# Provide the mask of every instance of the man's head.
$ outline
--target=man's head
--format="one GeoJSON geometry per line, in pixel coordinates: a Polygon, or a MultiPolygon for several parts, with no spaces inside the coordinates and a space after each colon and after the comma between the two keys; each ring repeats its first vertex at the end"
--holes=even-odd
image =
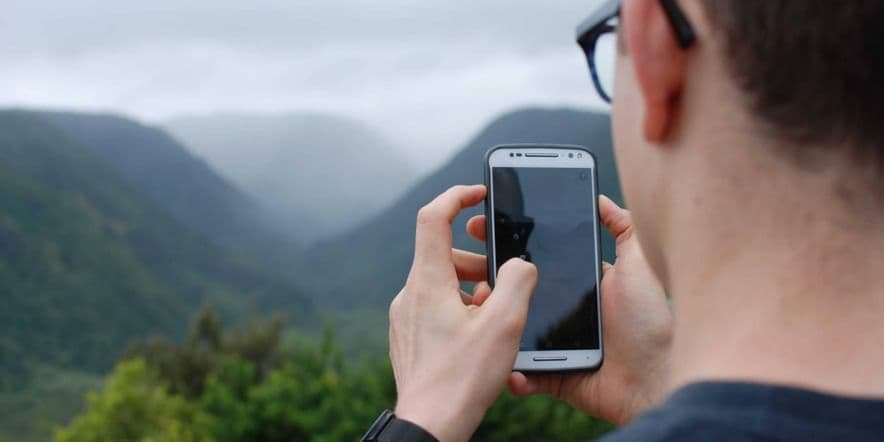
{"type": "Polygon", "coordinates": [[[658,0],[623,0],[620,21],[620,47],[613,109],[614,133],[623,187],[645,250],[656,272],[668,283],[671,250],[691,247],[686,236],[701,228],[718,237],[730,235],[747,226],[775,223],[781,209],[803,217],[811,213],[832,221],[848,212],[850,217],[884,217],[884,204],[878,206],[884,186],[884,99],[884,2],[877,0],[849,0],[842,2],[823,0],[681,0],[677,2],[696,31],[697,42],[686,50],[679,44],[670,18],[658,0]],[[691,225],[695,222],[708,222],[719,217],[715,226],[691,225]]]}

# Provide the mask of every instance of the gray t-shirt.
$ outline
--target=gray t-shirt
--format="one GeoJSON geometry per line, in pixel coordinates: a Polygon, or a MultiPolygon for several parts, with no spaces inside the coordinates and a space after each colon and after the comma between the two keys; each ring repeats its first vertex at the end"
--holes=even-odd
{"type": "Polygon", "coordinates": [[[684,441],[884,441],[884,400],[846,398],[794,388],[744,383],[697,383],[678,390],[662,406],[645,414],[629,425],[603,438],[603,442],[640,441],[649,442],[684,441]]]}

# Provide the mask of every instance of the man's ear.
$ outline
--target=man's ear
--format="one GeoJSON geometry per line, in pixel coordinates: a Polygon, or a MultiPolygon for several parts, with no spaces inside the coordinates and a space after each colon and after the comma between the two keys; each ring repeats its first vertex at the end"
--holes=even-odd
{"type": "Polygon", "coordinates": [[[622,11],[622,28],[626,33],[626,45],[645,105],[644,124],[645,137],[649,143],[659,144],[665,141],[671,134],[677,122],[678,112],[683,90],[686,72],[687,54],[680,47],[659,1],[636,0],[623,2],[622,11]]]}

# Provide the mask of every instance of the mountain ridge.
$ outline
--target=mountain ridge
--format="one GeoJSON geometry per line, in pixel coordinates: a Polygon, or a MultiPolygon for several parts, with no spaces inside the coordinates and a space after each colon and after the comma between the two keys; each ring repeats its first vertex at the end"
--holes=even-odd
{"type": "Polygon", "coordinates": [[[279,225],[267,211],[223,177],[218,174],[203,160],[193,155],[188,149],[159,127],[149,126],[128,118],[114,114],[98,114],[55,111],[27,110],[57,128],[69,138],[79,143],[111,167],[125,180],[187,227],[205,236],[219,246],[245,254],[251,259],[268,264],[281,266],[294,255],[301,247],[292,233],[279,225]]]}
{"type": "Polygon", "coordinates": [[[360,121],[342,115],[317,112],[289,112],[285,113],[222,113],[178,117],[165,122],[164,126],[254,198],[260,202],[309,241],[340,234],[361,221],[369,214],[379,212],[417,179],[416,168],[403,150],[384,134],[360,121]]]}
{"type": "Polygon", "coordinates": [[[188,316],[203,302],[213,302],[228,318],[242,317],[251,309],[281,309],[301,320],[312,310],[312,303],[289,281],[219,247],[208,239],[186,227],[119,176],[113,168],[91,154],[90,149],[72,140],[61,131],[32,112],[0,111],[0,297],[6,306],[0,314],[0,390],[21,386],[29,364],[46,364],[61,368],[98,372],[107,369],[131,338],[153,334],[180,334],[188,316]]]}
{"type": "MultiPolygon", "coordinates": [[[[563,108],[527,108],[509,112],[492,121],[444,165],[423,179],[387,209],[345,234],[307,249],[303,273],[307,275],[320,275],[306,284],[308,291],[322,293],[322,298],[313,298],[319,305],[331,310],[355,307],[384,308],[403,284],[409,268],[413,249],[414,219],[419,208],[450,186],[458,184],[478,184],[483,182],[484,156],[488,149],[499,144],[522,143],[577,144],[590,148],[598,157],[601,192],[618,201],[622,200],[613,154],[609,116],[601,113],[563,108]]],[[[465,211],[453,224],[454,246],[484,253],[484,246],[466,236],[463,223],[471,216],[482,213],[482,206],[465,211]]],[[[603,239],[603,250],[609,260],[612,256],[613,242],[606,234],[603,239]]]]}

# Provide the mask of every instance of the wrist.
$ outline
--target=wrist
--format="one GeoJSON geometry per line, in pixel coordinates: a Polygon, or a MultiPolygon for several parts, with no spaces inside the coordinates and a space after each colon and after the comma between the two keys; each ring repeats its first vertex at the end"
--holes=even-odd
{"type": "Polygon", "coordinates": [[[454,406],[449,399],[436,401],[424,399],[418,402],[405,401],[399,400],[394,412],[397,418],[417,425],[431,434],[441,442],[458,441],[468,441],[484,415],[484,411],[479,413],[471,412],[462,407],[454,406]]]}

